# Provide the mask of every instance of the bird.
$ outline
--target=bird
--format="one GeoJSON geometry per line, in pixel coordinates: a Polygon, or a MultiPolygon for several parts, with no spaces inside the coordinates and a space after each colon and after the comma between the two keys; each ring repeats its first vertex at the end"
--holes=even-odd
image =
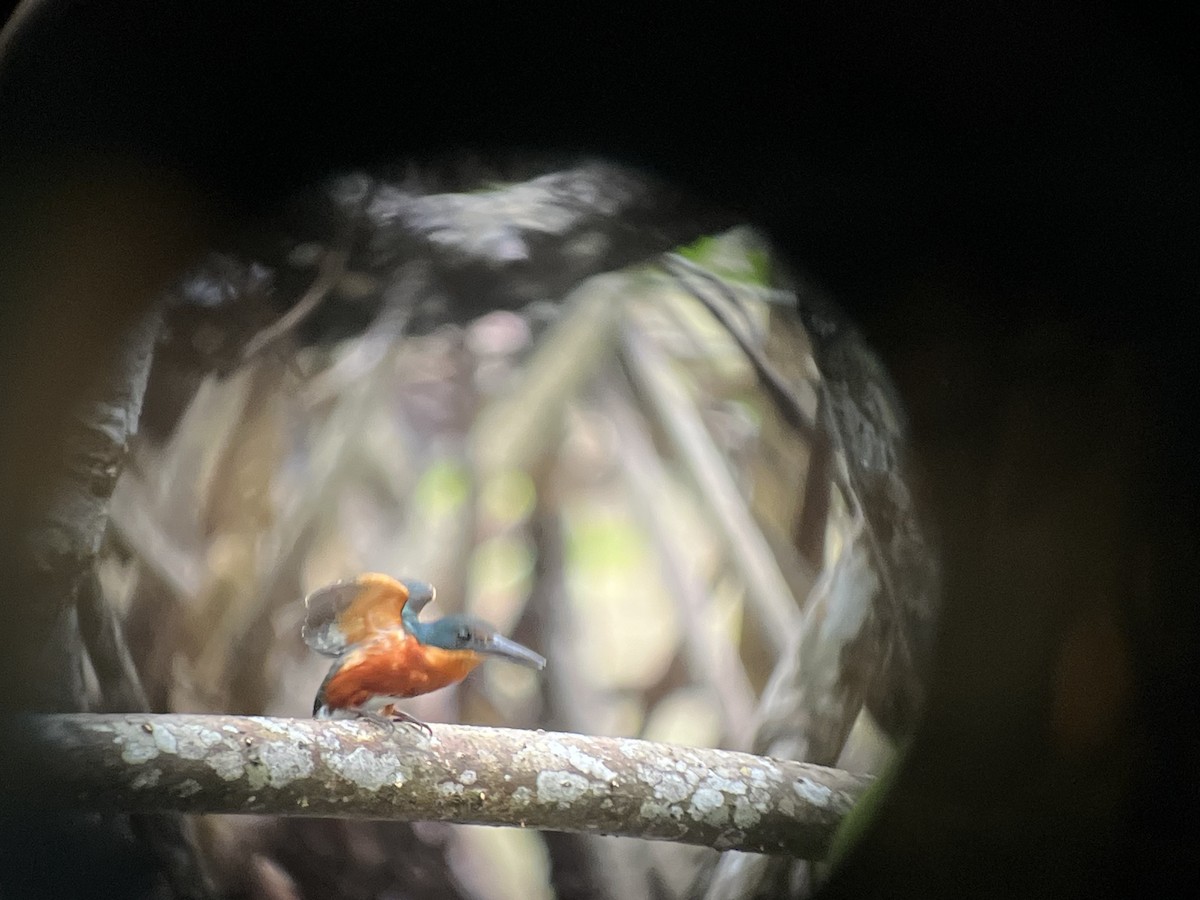
{"type": "Polygon", "coordinates": [[[418,616],[435,599],[437,591],[429,582],[372,572],[341,580],[312,591],[305,598],[306,613],[301,632],[304,642],[316,652],[335,659],[314,697],[313,714],[316,718],[366,718],[389,729],[398,721],[410,723],[431,734],[427,724],[395,707],[397,701],[422,695],[459,682],[491,655],[540,671],[547,665],[544,656],[500,634],[494,626],[475,616],[458,614],[423,623],[418,616]]]}

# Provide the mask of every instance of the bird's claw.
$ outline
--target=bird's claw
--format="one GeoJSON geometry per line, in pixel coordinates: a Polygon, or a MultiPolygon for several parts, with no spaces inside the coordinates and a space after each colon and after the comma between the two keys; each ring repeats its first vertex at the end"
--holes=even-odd
{"type": "Polygon", "coordinates": [[[360,709],[354,709],[355,715],[378,726],[388,734],[394,733],[396,724],[401,723],[412,725],[425,733],[428,737],[432,738],[432,730],[429,725],[413,716],[393,708],[389,708],[386,715],[372,711],[360,709]]]}
{"type": "Polygon", "coordinates": [[[433,735],[431,727],[426,723],[409,714],[399,711],[393,710],[390,715],[390,720],[393,727],[397,723],[402,723],[411,725],[424,732],[431,739],[433,735]]]}

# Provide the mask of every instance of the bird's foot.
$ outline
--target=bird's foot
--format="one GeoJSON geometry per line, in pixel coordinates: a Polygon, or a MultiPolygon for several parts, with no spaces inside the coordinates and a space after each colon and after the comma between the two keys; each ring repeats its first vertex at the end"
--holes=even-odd
{"type": "Polygon", "coordinates": [[[426,723],[411,715],[402,711],[391,709],[389,714],[393,723],[403,723],[411,725],[424,732],[431,739],[433,735],[431,727],[426,723]]]}
{"type": "Polygon", "coordinates": [[[401,723],[409,724],[424,732],[428,737],[432,737],[432,731],[429,725],[409,714],[396,709],[392,706],[383,707],[382,713],[363,709],[353,709],[355,716],[371,722],[390,734],[394,732],[396,724],[401,723]]]}

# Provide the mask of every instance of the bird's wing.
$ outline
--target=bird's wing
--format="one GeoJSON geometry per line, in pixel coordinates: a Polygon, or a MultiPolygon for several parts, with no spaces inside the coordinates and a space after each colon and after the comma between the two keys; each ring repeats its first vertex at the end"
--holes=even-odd
{"type": "MultiPolygon", "coordinates": [[[[420,582],[400,581],[383,574],[367,573],[351,579],[342,580],[315,590],[305,598],[306,612],[302,635],[307,645],[318,652],[328,656],[338,656],[351,646],[367,640],[385,630],[403,628],[402,614],[412,592],[414,601],[424,593],[419,589],[424,586],[432,595],[432,589],[420,582]]],[[[421,606],[430,601],[425,599],[421,606]]]]}

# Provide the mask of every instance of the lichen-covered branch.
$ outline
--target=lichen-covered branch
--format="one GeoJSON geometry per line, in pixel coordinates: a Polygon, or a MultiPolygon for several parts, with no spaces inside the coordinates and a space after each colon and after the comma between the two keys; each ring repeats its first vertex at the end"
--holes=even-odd
{"type": "Polygon", "coordinates": [[[86,809],[226,813],[445,821],[629,836],[816,859],[823,855],[836,828],[871,779],[833,769],[727,751],[680,747],[637,740],[434,724],[431,737],[401,724],[390,734],[371,721],[338,722],[227,716],[70,714],[31,717],[22,723],[23,777],[3,779],[9,790],[17,780],[38,796],[86,809]]]}

